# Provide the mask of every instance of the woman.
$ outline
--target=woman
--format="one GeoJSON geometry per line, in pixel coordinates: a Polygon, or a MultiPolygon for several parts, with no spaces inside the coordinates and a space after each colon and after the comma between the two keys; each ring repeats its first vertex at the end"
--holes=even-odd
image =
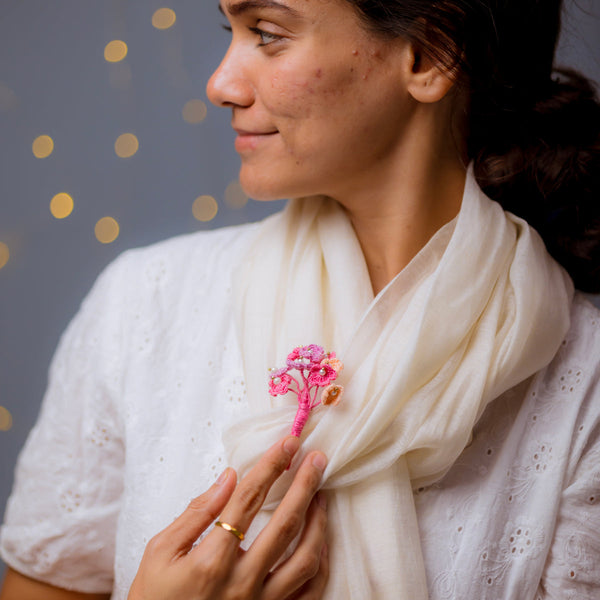
{"type": "MultiPolygon", "coordinates": [[[[598,108],[589,85],[571,72],[552,80],[552,59],[559,26],[560,2],[363,2],[359,0],[226,0],[220,6],[234,33],[229,51],[207,87],[212,102],[231,109],[244,189],[256,199],[295,198],[284,211],[261,224],[173,240],[122,256],[100,279],[60,344],[42,419],[27,445],[3,534],[3,556],[16,570],[51,584],[56,598],[84,597],[59,588],[132,599],[203,598],[594,598],[599,590],[599,439],[598,367],[600,315],[571,288],[599,289],[598,108]],[[342,355],[344,396],[338,406],[319,408],[307,420],[300,453],[291,437],[263,451],[289,431],[297,409],[288,397],[268,397],[266,367],[281,364],[295,345],[307,361],[313,343],[342,355]],[[243,478],[237,488],[231,471],[173,522],[183,505],[225,460],[243,478]],[[527,224],[485,197],[480,185],[506,208],[526,217],[542,233],[548,250],[569,270],[570,278],[527,224]],[[73,424],[58,433],[56,414],[73,414],[73,424]],[[38,467],[52,450],[53,466],[38,467]],[[218,525],[195,543],[218,515],[218,525]]],[[[23,598],[34,583],[11,571],[3,598],[23,598]]]]}

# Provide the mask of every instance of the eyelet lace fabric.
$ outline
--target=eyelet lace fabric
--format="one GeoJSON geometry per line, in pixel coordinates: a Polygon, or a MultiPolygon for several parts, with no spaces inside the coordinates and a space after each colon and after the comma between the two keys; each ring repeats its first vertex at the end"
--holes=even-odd
{"type": "Polygon", "coordinates": [[[459,598],[556,600],[570,598],[589,600],[600,595],[600,504],[597,500],[600,487],[600,385],[597,361],[600,356],[600,342],[597,328],[598,310],[576,298],[571,329],[555,360],[544,370],[492,403],[476,427],[472,442],[444,479],[433,486],[416,491],[416,503],[431,597],[436,600],[453,600],[459,598]]]}
{"type": "MultiPolygon", "coordinates": [[[[244,415],[248,402],[231,307],[231,266],[243,256],[254,225],[182,237],[124,254],[103,273],[61,340],[50,370],[49,385],[39,420],[21,454],[1,536],[0,547],[4,561],[25,574],[58,586],[90,593],[112,592],[115,599],[124,600],[148,540],[176,517],[193,497],[205,490],[225,466],[221,432],[244,415]]],[[[600,575],[600,313],[579,296],[575,299],[570,330],[555,360],[545,369],[491,403],[473,432],[472,441],[441,482],[414,491],[431,600],[464,599],[585,600],[599,597],[600,575]]]]}

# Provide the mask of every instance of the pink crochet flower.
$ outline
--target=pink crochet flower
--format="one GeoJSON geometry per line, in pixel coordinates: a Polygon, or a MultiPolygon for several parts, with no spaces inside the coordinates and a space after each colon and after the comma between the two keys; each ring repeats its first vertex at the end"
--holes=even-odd
{"type": "Polygon", "coordinates": [[[269,392],[272,396],[276,396],[284,394],[288,392],[290,384],[292,383],[293,379],[291,376],[284,372],[283,374],[277,375],[272,376],[269,381],[269,392]]]}
{"type": "Polygon", "coordinates": [[[307,346],[301,346],[294,349],[288,356],[286,362],[289,368],[294,368],[300,370],[310,368],[321,361],[324,354],[323,348],[314,344],[307,346]]]}
{"type": "Polygon", "coordinates": [[[279,368],[273,368],[269,369],[270,376],[272,379],[275,378],[280,377],[285,373],[289,372],[289,367],[283,367],[279,368]]]}
{"type": "Polygon", "coordinates": [[[322,363],[311,368],[308,377],[308,381],[311,386],[314,385],[321,387],[326,386],[332,381],[337,378],[337,373],[330,365],[322,363]]]}
{"type": "Polygon", "coordinates": [[[322,347],[314,344],[308,346],[311,353],[311,358],[313,363],[320,363],[324,359],[326,355],[322,347]]]}
{"type": "Polygon", "coordinates": [[[308,419],[311,410],[321,403],[325,405],[334,405],[338,403],[343,390],[341,386],[332,384],[344,366],[336,357],[334,352],[326,353],[321,346],[313,344],[307,346],[300,346],[293,349],[286,359],[286,367],[275,369],[270,369],[269,392],[273,397],[291,392],[297,395],[298,401],[298,407],[292,428],[292,435],[299,437],[308,419]],[[293,368],[299,372],[298,378],[288,373],[293,368]],[[319,390],[324,388],[322,394],[317,398],[319,390]]]}

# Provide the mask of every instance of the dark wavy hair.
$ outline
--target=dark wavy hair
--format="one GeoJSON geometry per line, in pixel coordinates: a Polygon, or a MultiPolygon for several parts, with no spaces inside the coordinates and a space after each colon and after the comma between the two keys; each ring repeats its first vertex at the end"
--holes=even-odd
{"type": "Polygon", "coordinates": [[[475,176],[483,190],[506,209],[526,219],[541,235],[549,251],[566,269],[580,290],[600,293],[600,108],[593,85],[575,70],[555,68],[554,59],[561,21],[562,0],[346,0],[354,6],[366,27],[382,35],[409,39],[426,55],[456,73],[456,86],[468,99],[466,140],[469,159],[473,161],[475,176]]]}

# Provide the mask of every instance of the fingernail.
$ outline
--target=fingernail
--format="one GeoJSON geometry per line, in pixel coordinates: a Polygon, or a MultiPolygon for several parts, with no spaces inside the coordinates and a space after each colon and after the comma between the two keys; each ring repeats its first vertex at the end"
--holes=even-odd
{"type": "Polygon", "coordinates": [[[321,471],[323,472],[325,469],[327,465],[327,460],[326,456],[322,453],[320,452],[316,452],[312,459],[312,464],[321,471]]]}
{"type": "Polygon", "coordinates": [[[294,436],[289,436],[285,441],[283,445],[284,450],[291,458],[295,454],[299,447],[300,443],[298,438],[294,436]]]}
{"type": "Polygon", "coordinates": [[[218,478],[215,483],[215,485],[221,485],[226,481],[229,476],[230,469],[228,468],[222,472],[218,478]]]}

